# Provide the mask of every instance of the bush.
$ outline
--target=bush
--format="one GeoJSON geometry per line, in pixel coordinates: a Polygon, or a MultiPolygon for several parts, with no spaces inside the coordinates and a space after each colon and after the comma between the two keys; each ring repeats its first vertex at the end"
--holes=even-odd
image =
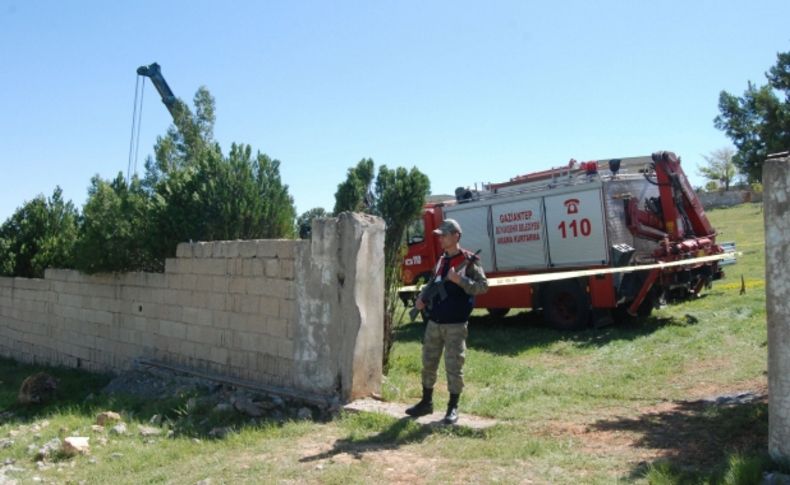
{"type": "Polygon", "coordinates": [[[45,268],[49,267],[70,268],[73,263],[73,253],[78,231],[78,214],[71,201],[64,201],[60,187],[56,187],[52,196],[48,199],[41,195],[26,203],[0,226],[0,274],[7,276],[36,277],[43,277],[45,268]]]}

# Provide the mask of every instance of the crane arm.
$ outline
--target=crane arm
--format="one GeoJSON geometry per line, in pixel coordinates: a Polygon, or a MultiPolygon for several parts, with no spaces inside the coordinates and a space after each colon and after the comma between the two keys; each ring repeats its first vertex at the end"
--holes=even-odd
{"type": "Polygon", "coordinates": [[[148,66],[140,66],[137,70],[137,74],[143,76],[148,77],[154,85],[161,97],[162,101],[175,120],[177,119],[177,107],[178,101],[161,73],[161,69],[158,63],[154,62],[148,66]]]}

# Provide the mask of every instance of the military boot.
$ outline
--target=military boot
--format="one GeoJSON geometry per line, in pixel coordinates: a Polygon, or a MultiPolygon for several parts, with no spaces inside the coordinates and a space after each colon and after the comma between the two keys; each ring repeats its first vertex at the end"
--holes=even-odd
{"type": "Polygon", "coordinates": [[[422,399],[415,405],[406,409],[406,414],[413,417],[418,417],[427,415],[433,413],[433,403],[432,401],[433,389],[424,387],[422,399]]]}
{"type": "Polygon", "coordinates": [[[450,394],[450,398],[449,400],[446,414],[443,420],[443,423],[449,425],[456,424],[458,420],[458,402],[461,394],[450,394]]]}

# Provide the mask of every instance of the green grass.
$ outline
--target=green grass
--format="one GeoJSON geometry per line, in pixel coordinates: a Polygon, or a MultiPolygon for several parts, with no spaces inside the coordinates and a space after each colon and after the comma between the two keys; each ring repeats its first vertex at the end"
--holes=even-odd
{"type": "MultiPolygon", "coordinates": [[[[724,240],[735,240],[742,255],[737,265],[726,268],[728,275],[700,299],[660,309],[643,321],[573,333],[557,332],[544,325],[538,315],[524,311],[496,321],[477,311],[470,322],[465,388],[460,410],[498,419],[500,424],[486,431],[422,427],[409,420],[373,414],[343,415],[328,423],[296,421],[245,421],[232,413],[216,415],[199,406],[187,412],[185,395],[160,402],[105,397],[98,392],[109,378],[60,369],[50,370],[62,380],[64,392],[56,403],[39,408],[20,408],[13,404],[21,379],[41,368],[0,361],[0,409],[10,408],[17,416],[0,426],[0,440],[13,433],[14,446],[0,451],[23,470],[9,477],[26,482],[37,476],[51,482],[124,483],[194,483],[210,476],[216,482],[368,483],[375,482],[438,483],[471,481],[483,483],[751,483],[765,471],[783,469],[767,458],[767,408],[765,399],[729,406],[715,406],[701,398],[747,390],[765,393],[766,343],[762,206],[751,204],[707,213],[724,240]],[[39,446],[55,436],[90,435],[93,454],[56,462],[40,471],[27,450],[30,444],[39,446]],[[110,409],[122,412],[131,432],[123,437],[91,431],[97,412],[110,409]],[[174,432],[172,437],[143,438],[135,431],[155,414],[165,417],[163,428],[174,432]],[[212,426],[230,426],[234,431],[222,440],[207,437],[212,426]],[[740,296],[742,275],[747,291],[740,296]]],[[[420,396],[420,342],[424,326],[405,322],[398,329],[389,373],[381,387],[385,399],[410,403],[420,396]]],[[[442,371],[436,397],[439,408],[447,401],[442,371]]]]}

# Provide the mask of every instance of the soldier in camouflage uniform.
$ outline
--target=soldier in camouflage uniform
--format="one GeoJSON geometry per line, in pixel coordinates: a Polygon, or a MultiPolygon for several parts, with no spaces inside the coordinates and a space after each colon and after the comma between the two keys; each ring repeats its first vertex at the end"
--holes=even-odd
{"type": "Polygon", "coordinates": [[[434,272],[434,282],[444,281],[446,293],[445,299],[436,294],[430,302],[424,300],[425,291],[421,293],[415,302],[416,308],[427,312],[427,324],[424,337],[422,356],[423,365],[422,376],[423,396],[419,402],[405,411],[409,415],[415,417],[431,414],[433,410],[433,389],[436,382],[439,362],[443,351],[445,352],[445,364],[450,398],[444,420],[444,424],[455,424],[458,419],[458,402],[464,385],[463,376],[463,366],[465,361],[466,339],[468,332],[468,318],[474,306],[474,296],[488,291],[488,283],[483,270],[476,256],[460,247],[461,231],[460,225],[454,219],[445,219],[434,232],[440,237],[441,246],[444,252],[434,272]]]}

